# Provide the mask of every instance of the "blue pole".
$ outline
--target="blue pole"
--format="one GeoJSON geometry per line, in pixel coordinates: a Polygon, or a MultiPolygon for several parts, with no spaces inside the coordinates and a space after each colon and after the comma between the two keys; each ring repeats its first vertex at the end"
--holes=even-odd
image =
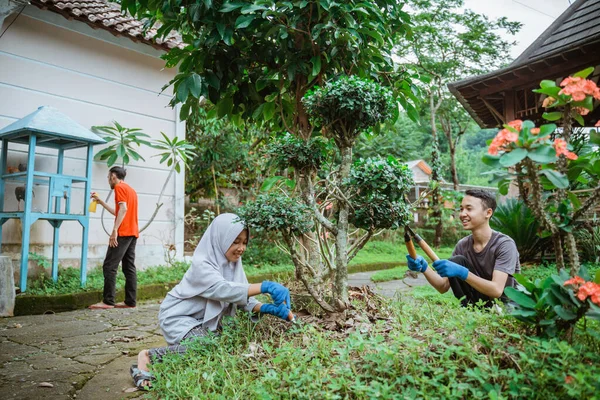
{"type": "Polygon", "coordinates": [[[23,216],[21,217],[22,225],[22,240],[21,259],[20,282],[20,286],[21,292],[25,292],[27,285],[28,258],[30,238],[30,228],[33,221],[31,215],[33,196],[33,183],[35,163],[35,153],[37,138],[34,133],[30,134],[26,180],[25,202],[23,216]]]}
{"type": "MultiPolygon", "coordinates": [[[[6,174],[8,143],[6,139],[2,139],[2,151],[0,155],[0,212],[4,212],[4,203],[5,185],[4,180],[1,175],[6,174]]],[[[1,255],[2,233],[3,221],[0,221],[0,253],[1,255]]]]}
{"type": "MultiPolygon", "coordinates": [[[[52,261],[52,277],[55,282],[58,280],[58,261],[59,239],[59,232],[61,224],[57,221],[53,224],[54,230],[53,244],[52,261]]],[[[57,174],[61,175],[63,173],[64,155],[64,151],[61,147],[58,152],[57,169],[57,174]]],[[[55,212],[57,215],[60,211],[61,198],[57,197],[55,201],[55,212]]],[[[51,197],[49,194],[49,206],[51,203],[51,197]]],[[[51,212],[50,205],[48,211],[51,212]]]]}
{"type": "Polygon", "coordinates": [[[88,147],[86,170],[85,192],[84,209],[84,213],[85,217],[80,220],[82,224],[82,245],[81,268],[80,274],[81,286],[84,287],[87,279],[87,261],[88,243],[89,213],[91,183],[92,170],[93,152],[93,145],[89,144],[88,147]]]}

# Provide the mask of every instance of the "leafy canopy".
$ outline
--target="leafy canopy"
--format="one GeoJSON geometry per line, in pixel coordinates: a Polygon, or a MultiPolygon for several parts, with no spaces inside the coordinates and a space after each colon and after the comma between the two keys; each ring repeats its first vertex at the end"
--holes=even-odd
{"type": "Polygon", "coordinates": [[[193,118],[203,96],[217,106],[210,116],[230,116],[237,123],[250,119],[268,122],[291,131],[311,132],[303,116],[301,97],[312,87],[340,74],[350,74],[374,78],[383,73],[399,79],[389,80],[403,96],[400,100],[404,107],[412,108],[405,98],[415,99],[408,75],[402,71],[395,71],[391,55],[396,39],[410,34],[409,15],[402,10],[403,3],[395,0],[379,0],[367,2],[352,0],[341,2],[330,0],[275,1],[267,0],[241,1],[181,0],[121,0],[122,8],[138,18],[147,18],[147,26],[160,22],[159,37],[177,29],[187,45],[183,48],[175,48],[163,56],[169,67],[179,66],[179,73],[170,83],[175,87],[171,105],[182,103],[180,115],[182,119],[193,118]]]}

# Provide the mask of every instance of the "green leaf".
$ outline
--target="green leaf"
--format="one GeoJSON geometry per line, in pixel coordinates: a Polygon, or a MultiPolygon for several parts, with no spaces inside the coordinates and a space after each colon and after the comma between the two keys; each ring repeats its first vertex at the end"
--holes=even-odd
{"type": "Polygon", "coordinates": [[[531,309],[535,309],[536,303],[531,297],[524,293],[512,287],[507,287],[504,292],[506,295],[508,297],[522,307],[531,309]]]}
{"type": "Polygon", "coordinates": [[[181,80],[178,85],[176,94],[176,98],[179,102],[184,103],[186,100],[188,96],[188,92],[189,92],[187,84],[187,80],[181,80]]]}
{"type": "Polygon", "coordinates": [[[202,85],[202,81],[201,78],[198,74],[194,73],[193,73],[188,80],[189,80],[188,84],[190,92],[194,98],[199,98],[201,94],[202,85]]]}
{"type": "Polygon", "coordinates": [[[543,80],[540,82],[540,86],[541,88],[556,87],[556,85],[555,81],[549,80],[543,80]]]}
{"type": "Polygon", "coordinates": [[[529,317],[535,316],[537,315],[537,311],[533,310],[517,309],[515,309],[511,311],[510,315],[516,316],[529,317]]]}
{"type": "Polygon", "coordinates": [[[515,273],[513,276],[516,281],[523,286],[530,292],[534,291],[536,287],[525,275],[519,273],[515,273]]]}
{"type": "Polygon", "coordinates": [[[600,284],[600,269],[598,272],[597,270],[595,276],[594,281],[596,284],[600,284]]]}
{"type": "Polygon", "coordinates": [[[235,26],[238,29],[244,28],[248,27],[255,18],[255,17],[254,13],[250,15],[241,15],[236,19],[235,26]]]}
{"type": "Polygon", "coordinates": [[[528,150],[521,148],[517,148],[502,155],[499,161],[501,165],[505,167],[509,167],[514,165],[523,160],[528,154],[528,150]]]}
{"type": "Polygon", "coordinates": [[[565,189],[569,187],[569,182],[567,176],[557,171],[550,169],[545,169],[540,171],[540,173],[546,176],[550,181],[553,185],[560,189],[565,189]]]}
{"type": "Polygon", "coordinates": [[[275,112],[275,103],[271,102],[272,103],[266,103],[264,104],[263,113],[263,118],[266,122],[267,121],[271,120],[274,116],[275,112]]]}
{"type": "Polygon", "coordinates": [[[549,121],[554,121],[558,120],[562,117],[562,113],[560,112],[544,112],[542,116],[545,119],[549,121]]]}
{"type": "Polygon", "coordinates": [[[496,155],[492,155],[487,153],[482,157],[482,162],[485,164],[494,168],[498,168],[500,165],[500,156],[496,155]]]}
{"type": "Polygon", "coordinates": [[[112,153],[109,157],[107,161],[107,166],[110,167],[115,164],[116,161],[118,157],[116,153],[112,153]]]}
{"type": "Polygon", "coordinates": [[[556,130],[557,127],[556,124],[545,124],[540,126],[540,131],[538,135],[538,137],[544,137],[552,133],[556,130]]]}
{"type": "Polygon", "coordinates": [[[585,122],[583,118],[580,114],[576,113],[572,113],[572,118],[576,121],[582,126],[585,126],[585,122]]]}
{"type": "Polygon", "coordinates": [[[296,180],[292,179],[286,179],[284,183],[290,190],[294,190],[296,186],[296,180]]]}
{"type": "Polygon", "coordinates": [[[285,179],[285,177],[281,176],[274,176],[265,179],[260,189],[260,190],[265,192],[271,190],[274,185],[279,181],[283,179],[285,179]]]}
{"type": "Polygon", "coordinates": [[[217,106],[218,110],[218,117],[222,118],[223,117],[230,114],[232,110],[233,106],[233,98],[231,97],[226,97],[222,99],[221,99],[218,104],[217,106]]]}
{"type": "Polygon", "coordinates": [[[311,62],[313,66],[312,73],[313,76],[317,76],[320,72],[321,68],[321,60],[320,56],[314,56],[311,58],[311,62]]]}
{"type": "Polygon", "coordinates": [[[246,3],[236,2],[228,2],[224,4],[223,5],[222,7],[219,11],[223,13],[227,13],[243,7],[247,4],[246,3]]]}
{"type": "Polygon", "coordinates": [[[547,145],[541,145],[533,150],[528,152],[528,157],[535,162],[544,164],[551,163],[556,161],[556,152],[553,146],[547,145]]]}
{"type": "Polygon", "coordinates": [[[595,130],[591,130],[590,133],[589,138],[591,143],[598,145],[600,145],[600,132],[599,132],[595,130]]]}
{"type": "Polygon", "coordinates": [[[554,307],[554,310],[559,317],[564,320],[571,320],[576,319],[577,315],[561,306],[562,305],[558,305],[554,307]]]}
{"type": "Polygon", "coordinates": [[[596,68],[592,67],[589,67],[572,75],[574,77],[579,77],[584,79],[588,77],[594,70],[596,68]]]}

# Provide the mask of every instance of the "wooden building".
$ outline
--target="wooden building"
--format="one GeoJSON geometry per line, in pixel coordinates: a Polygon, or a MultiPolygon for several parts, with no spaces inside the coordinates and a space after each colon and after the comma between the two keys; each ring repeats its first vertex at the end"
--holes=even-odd
{"type": "MultiPolygon", "coordinates": [[[[451,92],[471,115],[481,128],[493,128],[515,119],[528,119],[540,124],[543,111],[542,102],[546,96],[531,92],[538,87],[541,80],[554,80],[559,84],[564,77],[591,66],[596,68],[588,78],[598,83],[600,72],[600,0],[577,0],[537,39],[515,60],[508,66],[486,74],[465,79],[448,85],[451,92]]],[[[584,117],[587,126],[593,126],[600,118],[600,107],[596,107],[594,111],[584,117]]]]}

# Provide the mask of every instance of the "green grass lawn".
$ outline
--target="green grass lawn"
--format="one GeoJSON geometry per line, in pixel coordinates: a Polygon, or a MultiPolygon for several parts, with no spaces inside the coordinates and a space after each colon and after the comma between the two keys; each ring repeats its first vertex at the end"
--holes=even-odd
{"type": "MultiPolygon", "coordinates": [[[[387,270],[382,270],[377,272],[370,277],[373,282],[384,282],[392,280],[400,279],[404,278],[407,267],[405,265],[387,270]]],[[[453,247],[442,247],[438,249],[434,249],[437,255],[442,259],[446,259],[451,257],[453,251],[453,247]]],[[[401,247],[401,261],[406,262],[406,249],[401,247]]],[[[417,249],[417,253],[422,256],[431,264],[431,261],[421,249],[417,249]]]]}
{"type": "Polygon", "coordinates": [[[385,299],[378,302],[379,319],[364,311],[364,303],[353,302],[358,311],[352,310],[343,328],[332,331],[323,329],[323,322],[317,320],[301,321],[296,325],[285,324],[268,315],[254,325],[242,314],[227,323],[219,337],[202,338],[191,344],[191,350],[182,356],[167,356],[163,362],[151,366],[157,378],[149,396],[158,399],[387,399],[596,399],[600,390],[600,341],[578,330],[572,343],[555,339],[544,340],[528,336],[516,319],[487,310],[461,308],[453,297],[439,295],[431,287],[423,287],[397,299],[385,299]]]}
{"type": "MultiPolygon", "coordinates": [[[[103,276],[101,266],[88,271],[86,288],[80,288],[79,269],[75,268],[60,269],[57,283],[47,277],[29,281],[27,293],[33,295],[52,295],[74,293],[93,290],[103,290],[103,276]]],[[[365,246],[349,264],[353,265],[383,263],[395,263],[404,261],[404,247],[393,243],[377,241],[371,241],[365,246]]],[[[157,266],[148,268],[142,271],[138,271],[137,278],[139,286],[144,285],[179,281],[189,267],[189,263],[177,262],[172,266],[157,266]]],[[[244,269],[249,278],[266,274],[293,272],[294,268],[291,263],[275,265],[263,264],[244,264],[244,269]]],[[[125,280],[121,271],[119,270],[116,283],[117,289],[124,287],[125,280]]]]}

